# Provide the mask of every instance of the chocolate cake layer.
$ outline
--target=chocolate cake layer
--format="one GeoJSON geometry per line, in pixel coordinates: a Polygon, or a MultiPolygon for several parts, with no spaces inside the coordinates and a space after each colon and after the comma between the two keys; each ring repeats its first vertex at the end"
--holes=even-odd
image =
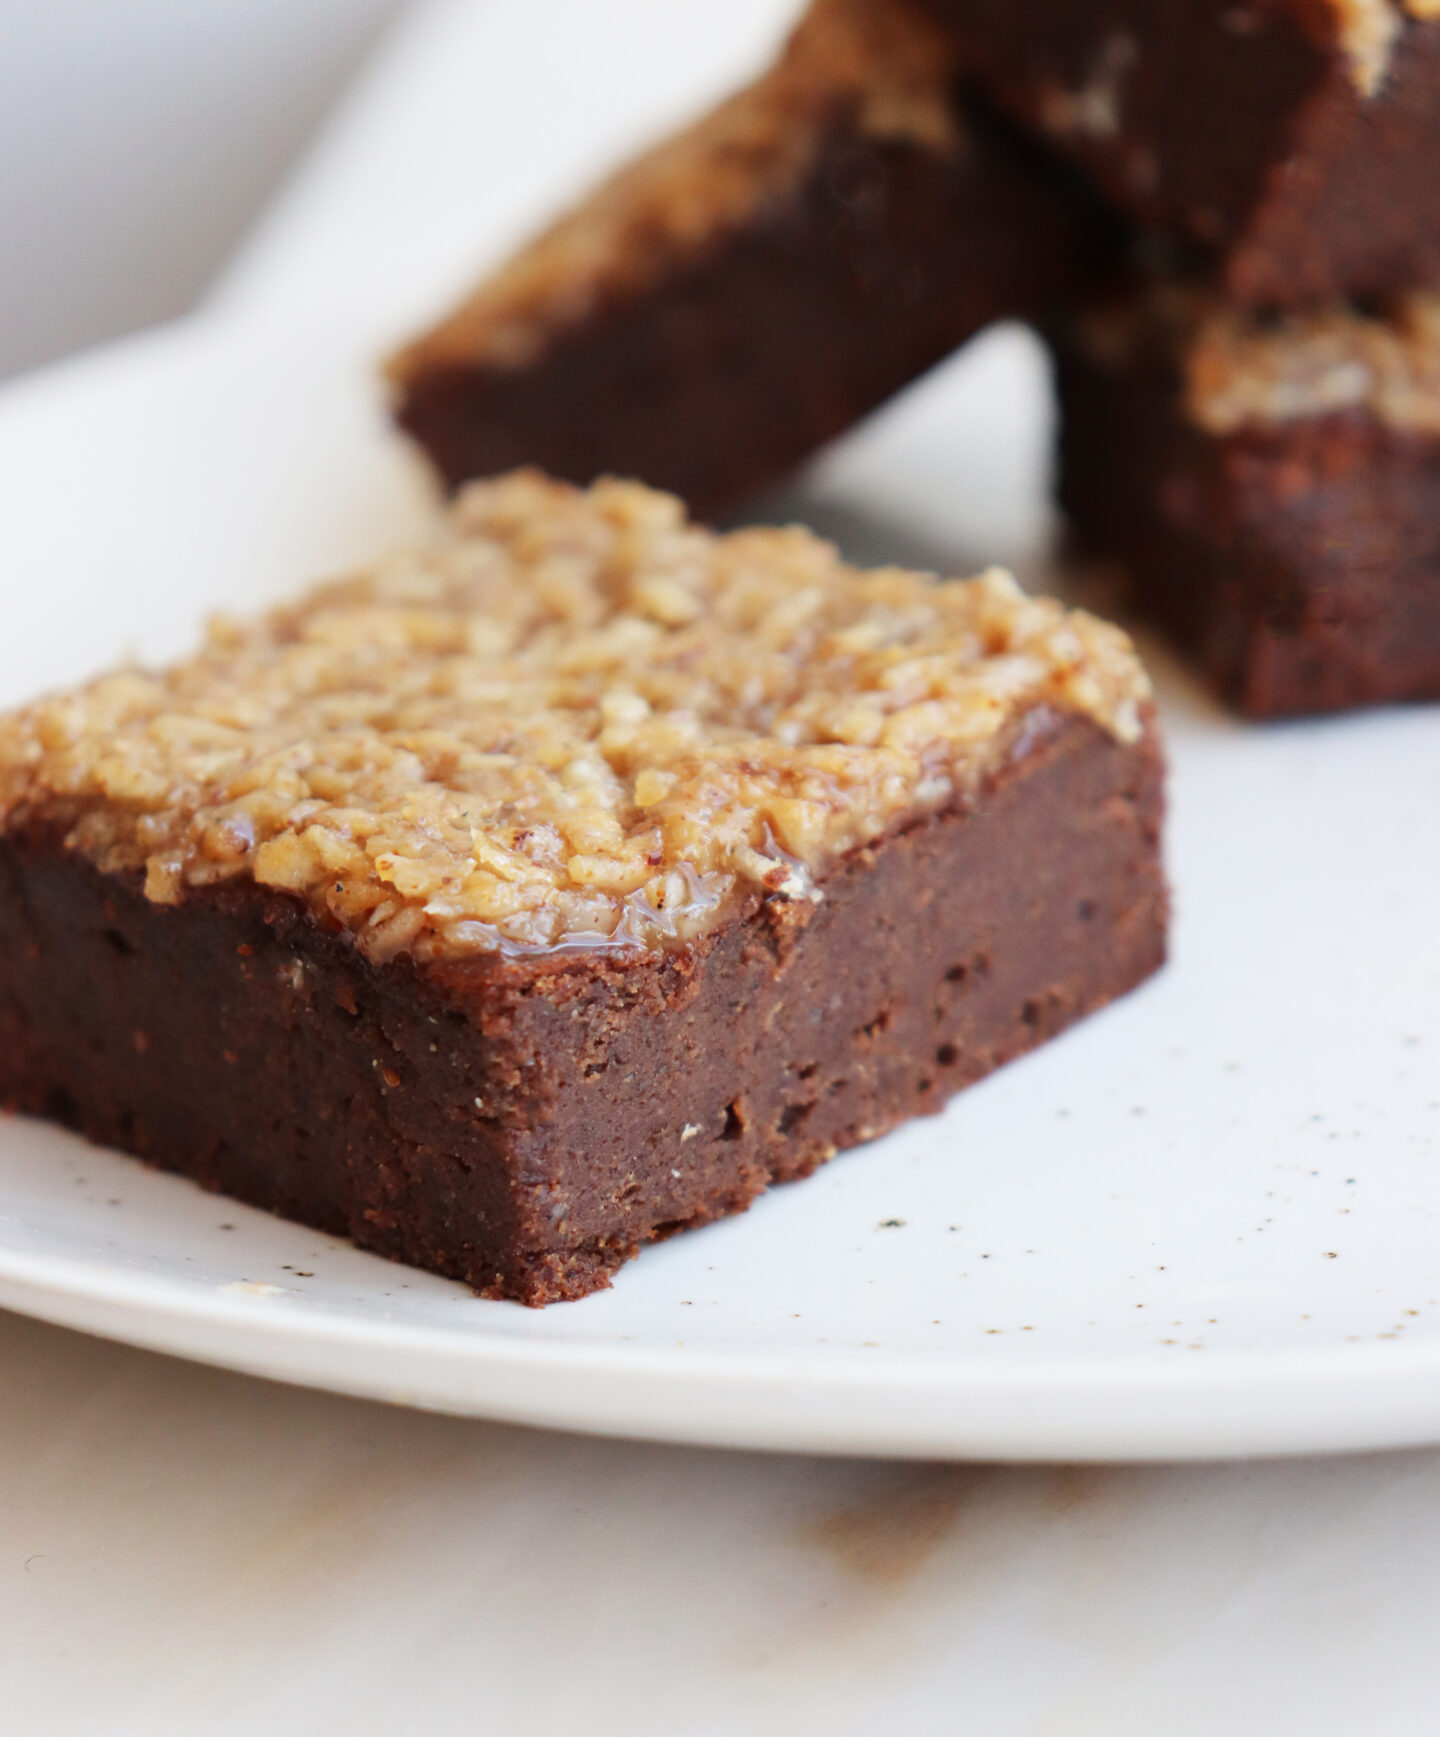
{"type": "Polygon", "coordinates": [[[633,476],[673,491],[707,517],[774,481],[995,319],[1036,314],[1079,284],[1103,226],[1057,170],[974,111],[961,95],[955,58],[942,34],[910,0],[817,0],[772,72],[692,128],[631,165],[486,281],[455,313],[396,357],[390,367],[397,419],[424,447],[448,485],[527,462],[583,484],[602,474],[633,476]]]}
{"type": "Polygon", "coordinates": [[[1110,199],[1142,223],[1188,238],[1213,255],[1228,295],[1255,304],[1294,305],[1309,299],[1401,289],[1440,278],[1440,142],[1440,9],[1430,0],[966,0],[928,0],[933,14],[949,25],[989,97],[1088,171],[1110,199]]]}
{"type": "Polygon", "coordinates": [[[852,854],[825,878],[819,903],[768,897],[692,946],[670,953],[573,951],[546,958],[376,964],[314,922],[297,898],[240,882],[167,906],[145,899],[139,875],[106,875],[51,836],[23,833],[0,840],[0,1093],[10,1107],[51,1117],[226,1193],[499,1295],[539,1305],[592,1291],[646,1241],[744,1209],[769,1183],[802,1177],[838,1151],[943,1104],[951,1094],[1138,983],[1163,960],[1166,898],[1158,860],[1162,763],[1152,734],[1125,746],[1088,721],[1048,714],[969,808],[931,816],[852,854]]]}
{"type": "Polygon", "coordinates": [[[1440,300],[1417,296],[1384,316],[1341,307],[1284,321],[1247,322],[1224,310],[1121,330],[1105,321],[1073,324],[1056,339],[1063,419],[1061,499],[1084,547],[1124,564],[1132,603],[1164,626],[1238,709],[1257,717],[1324,712],[1377,703],[1440,698],[1440,300]]]}
{"type": "Polygon", "coordinates": [[[589,1291],[645,1240],[740,1209],[760,1190],[917,1113],[1140,980],[1163,956],[1166,898],[1158,860],[1161,766],[1147,679],[1123,633],[991,573],[966,582],[849,566],[800,529],[712,534],[687,523],[674,499],[613,481],[582,492],[525,472],[469,488],[435,539],[251,621],[216,620],[199,652],[163,670],[122,669],[0,718],[0,1097],[232,1193],[502,1295],[537,1304],[589,1291]]]}

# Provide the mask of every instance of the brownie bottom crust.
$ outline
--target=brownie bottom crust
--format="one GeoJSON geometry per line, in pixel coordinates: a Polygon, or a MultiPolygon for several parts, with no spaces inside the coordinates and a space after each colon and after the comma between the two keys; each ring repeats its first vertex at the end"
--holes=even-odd
{"type": "Polygon", "coordinates": [[[1060,499],[1083,549],[1124,565],[1132,605],[1161,625],[1239,711],[1256,718],[1316,714],[1375,704],[1440,698],[1440,438],[1391,427],[1358,409],[1213,435],[1187,421],[1174,380],[1162,369],[1109,370],[1062,343],[1057,351],[1062,410],[1060,499]]]}
{"type": "Polygon", "coordinates": [[[536,1305],[593,1292],[645,1242],[743,1209],[772,1183],[804,1176],[829,1157],[921,1113],[1140,982],[1163,962],[1167,898],[1159,857],[1163,763],[1152,725],[1137,744],[1122,746],[1090,722],[1049,713],[971,807],[925,819],[848,858],[824,880],[819,902],[769,899],[680,953],[602,952],[431,966],[368,963],[347,940],[325,933],[290,897],[236,882],[168,907],[147,902],[135,880],[103,874],[51,837],[17,834],[0,842],[0,1097],[9,1108],[52,1118],[217,1190],[498,1296],[536,1305]]]}

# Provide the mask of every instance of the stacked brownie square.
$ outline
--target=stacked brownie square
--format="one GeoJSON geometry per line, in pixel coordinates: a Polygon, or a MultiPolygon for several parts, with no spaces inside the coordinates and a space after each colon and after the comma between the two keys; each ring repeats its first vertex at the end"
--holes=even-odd
{"type": "Polygon", "coordinates": [[[993,318],[1037,320],[1056,348],[1063,414],[1061,497],[1084,546],[1123,563],[1134,604],[1165,625],[1237,706],[1261,716],[1440,695],[1440,4],[1421,0],[815,0],[774,70],[697,126],[628,168],[392,363],[398,413],[452,482],[501,463],[534,458],[579,481],[613,470],[668,483],[705,511],[733,504],[847,425],[993,318]]]}
{"type": "Polygon", "coordinates": [[[1062,500],[1084,544],[1125,564],[1135,603],[1166,626],[1238,708],[1257,717],[1317,712],[1382,701],[1440,697],[1440,7],[1432,0],[1065,0],[932,0],[989,99],[1079,168],[1136,227],[1129,279],[1052,323],[1063,407],[1062,500]]]}

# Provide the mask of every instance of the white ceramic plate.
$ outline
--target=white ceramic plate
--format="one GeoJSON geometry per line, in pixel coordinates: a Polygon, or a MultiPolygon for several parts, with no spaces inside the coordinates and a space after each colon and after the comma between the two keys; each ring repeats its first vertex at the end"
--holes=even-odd
{"type": "MultiPolygon", "coordinates": [[[[1142,1458],[1331,1449],[1440,1439],[1440,1022],[1440,712],[1418,709],[1262,730],[1229,722],[1160,658],[1158,665],[1174,767],[1170,861],[1178,899],[1173,965],[1134,996],[921,1121],[762,1201],[747,1215],[645,1252],[605,1295],[538,1313],[497,1303],[228,1202],[42,1125],[0,1120],[0,1302],[60,1322],[266,1375],[459,1412],[687,1441],[936,1456],[1142,1458]]],[[[428,509],[418,472],[386,434],[359,356],[296,356],[262,330],[220,322],[142,340],[31,382],[0,398],[0,698],[7,702],[136,650],[147,657],[180,650],[210,607],[252,604],[415,529],[428,509]]],[[[1042,532],[1044,405],[1038,354],[1023,333],[999,331],[831,458],[801,491],[799,506],[868,556],[928,557],[953,571],[982,546],[1033,558],[1042,532]]]]}

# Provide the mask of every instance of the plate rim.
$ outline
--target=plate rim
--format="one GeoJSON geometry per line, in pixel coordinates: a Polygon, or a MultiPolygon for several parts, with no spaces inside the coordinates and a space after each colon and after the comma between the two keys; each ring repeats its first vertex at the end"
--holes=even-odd
{"type": "Polygon", "coordinates": [[[1440,1436],[1440,1343],[1333,1345],[1287,1353],[1282,1363],[1260,1351],[1217,1351],[1142,1367],[1121,1356],[1089,1356],[986,1367],[976,1358],[896,1352],[869,1360],[852,1348],[794,1350],[517,1339],[467,1328],[368,1319],[275,1297],[207,1295],[185,1280],[76,1259],[0,1248],[0,1307],[145,1349],[319,1390],[473,1418],[676,1444],[826,1454],[1024,1462],[1165,1462],[1365,1451],[1423,1445],[1440,1436]],[[862,1394],[873,1402],[867,1414],[851,1409],[862,1394]]]}

